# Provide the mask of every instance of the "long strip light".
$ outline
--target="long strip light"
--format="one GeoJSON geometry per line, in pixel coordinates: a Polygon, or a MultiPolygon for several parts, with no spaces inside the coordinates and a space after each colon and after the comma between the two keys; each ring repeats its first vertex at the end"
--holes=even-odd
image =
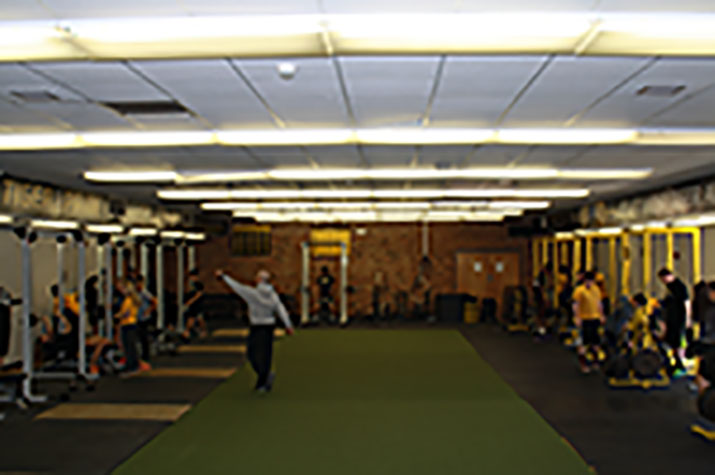
{"type": "Polygon", "coordinates": [[[456,198],[583,198],[589,195],[589,190],[584,188],[560,188],[530,189],[485,188],[481,189],[331,189],[313,189],[297,190],[293,189],[269,190],[185,189],[159,190],[156,195],[161,199],[170,200],[222,200],[241,199],[245,200],[268,199],[366,199],[374,198],[385,199],[433,199],[456,198]]]}
{"type": "Polygon", "coordinates": [[[202,241],[206,240],[206,235],[205,233],[197,232],[186,232],[184,236],[187,240],[194,241],[202,241]]]}
{"type": "Polygon", "coordinates": [[[653,173],[651,168],[631,169],[574,169],[562,170],[544,167],[517,167],[483,168],[446,169],[426,168],[388,168],[366,169],[356,168],[334,169],[279,169],[264,171],[255,171],[235,172],[227,171],[208,173],[160,171],[137,171],[133,172],[97,171],[85,172],[85,178],[89,181],[116,182],[174,182],[181,185],[207,183],[242,182],[273,180],[283,181],[374,180],[434,180],[457,179],[471,180],[536,179],[574,179],[578,180],[619,179],[642,179],[653,173]]]}
{"type": "Polygon", "coordinates": [[[113,183],[121,183],[136,182],[140,183],[144,182],[149,183],[174,183],[178,175],[175,171],[167,171],[156,170],[152,171],[88,171],[83,174],[86,181],[113,183]]]}
{"type": "Polygon", "coordinates": [[[79,223],[75,221],[59,220],[32,220],[30,224],[32,228],[45,229],[70,230],[79,229],[79,223]]]}
{"type": "Polygon", "coordinates": [[[178,231],[166,230],[168,231],[163,231],[159,234],[162,238],[173,239],[182,239],[186,237],[186,233],[182,231],[178,231]]]}
{"type": "MultiPolygon", "coordinates": [[[[663,128],[619,129],[553,128],[547,129],[519,128],[494,130],[488,129],[415,127],[384,129],[292,129],[230,130],[216,131],[188,130],[100,132],[0,133],[0,150],[36,150],[70,148],[184,146],[253,146],[387,145],[522,144],[555,145],[599,145],[620,144],[643,145],[703,145],[715,143],[715,129],[663,128]]],[[[216,179],[210,173],[182,177],[187,180],[216,179]]],[[[489,174],[489,169],[474,169],[474,173],[489,174]]],[[[275,170],[275,178],[286,172],[275,170]]],[[[537,173],[539,169],[532,169],[531,173],[537,173]]],[[[497,169],[500,174],[504,169],[497,169]]]]}
{"type": "Polygon", "coordinates": [[[444,201],[433,202],[423,201],[406,201],[390,202],[386,201],[370,202],[361,201],[345,202],[319,202],[279,201],[277,202],[209,202],[201,204],[201,208],[206,211],[247,211],[270,210],[347,209],[392,210],[422,210],[446,208],[453,209],[490,209],[504,212],[513,210],[540,209],[547,208],[551,205],[549,201],[444,201]]]}
{"type": "Polygon", "coordinates": [[[149,18],[104,18],[0,22],[0,44],[11,45],[0,52],[0,61],[32,60],[129,59],[172,57],[179,58],[270,56],[282,57],[286,56],[442,54],[490,53],[515,54],[672,55],[711,55],[715,32],[715,13],[646,12],[630,13],[588,11],[578,12],[556,12],[537,10],[525,12],[434,13],[420,12],[401,14],[331,14],[184,16],[149,18]]]}
{"type": "Polygon", "coordinates": [[[129,230],[129,235],[134,237],[141,236],[155,236],[160,232],[156,228],[140,227],[134,227],[129,230]]]}
{"type": "Polygon", "coordinates": [[[501,213],[477,212],[403,212],[390,213],[366,212],[332,212],[319,211],[315,212],[256,212],[252,213],[240,212],[234,212],[234,218],[252,218],[260,222],[403,222],[436,221],[455,222],[459,221],[476,222],[498,222],[503,221],[505,215],[501,213]]]}
{"type": "Polygon", "coordinates": [[[14,219],[13,216],[2,214],[0,214],[0,224],[9,224],[13,223],[14,219]]]}
{"type": "Polygon", "coordinates": [[[106,233],[107,234],[118,234],[123,232],[124,230],[123,226],[119,225],[107,224],[87,224],[85,227],[86,231],[91,233],[100,234],[106,233]]]}

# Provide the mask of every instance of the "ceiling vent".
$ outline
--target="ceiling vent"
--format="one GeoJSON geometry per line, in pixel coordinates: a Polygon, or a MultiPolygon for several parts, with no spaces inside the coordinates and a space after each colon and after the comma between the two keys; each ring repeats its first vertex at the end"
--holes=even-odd
{"type": "Polygon", "coordinates": [[[669,85],[646,85],[637,90],[636,93],[637,96],[645,96],[666,98],[675,96],[676,95],[683,91],[687,87],[684,85],[671,86],[669,85]]]}
{"type": "Polygon", "coordinates": [[[45,103],[58,102],[62,99],[58,95],[51,91],[42,89],[36,90],[10,90],[9,94],[13,100],[25,103],[37,104],[38,103],[45,103]]]}
{"type": "Polygon", "coordinates": [[[108,102],[102,103],[107,107],[112,109],[124,116],[130,116],[146,118],[165,117],[188,116],[193,114],[189,110],[177,101],[123,101],[121,102],[108,102]]]}

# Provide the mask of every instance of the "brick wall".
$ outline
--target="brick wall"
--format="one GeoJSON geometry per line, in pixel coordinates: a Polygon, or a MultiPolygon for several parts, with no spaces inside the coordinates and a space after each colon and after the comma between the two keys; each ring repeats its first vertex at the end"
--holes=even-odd
{"type": "MultiPolygon", "coordinates": [[[[381,271],[385,274],[391,293],[398,289],[408,290],[417,274],[422,250],[422,230],[420,224],[376,224],[352,227],[351,253],[349,261],[349,284],[356,288],[356,293],[350,304],[367,310],[370,304],[371,290],[375,272],[381,271]],[[366,229],[366,234],[362,236],[355,232],[357,227],[366,229]]],[[[215,268],[224,268],[237,278],[244,281],[252,280],[258,270],[265,268],[274,274],[274,283],[279,292],[291,294],[298,298],[301,278],[301,256],[300,243],[308,239],[310,226],[297,224],[287,224],[272,226],[272,255],[268,257],[231,257],[228,237],[216,238],[197,248],[197,257],[202,279],[209,293],[220,293],[228,291],[212,276],[215,268]]],[[[519,250],[521,257],[521,282],[526,283],[529,271],[528,239],[520,238],[510,238],[504,226],[480,224],[431,224],[429,230],[429,253],[432,264],[430,277],[435,293],[454,291],[456,286],[456,253],[460,251],[513,248],[519,250]]],[[[339,277],[338,258],[328,259],[312,259],[311,266],[311,275],[314,279],[322,265],[327,265],[334,276],[339,277]]],[[[167,255],[167,287],[175,281],[175,265],[170,264],[174,259],[167,255]]]]}

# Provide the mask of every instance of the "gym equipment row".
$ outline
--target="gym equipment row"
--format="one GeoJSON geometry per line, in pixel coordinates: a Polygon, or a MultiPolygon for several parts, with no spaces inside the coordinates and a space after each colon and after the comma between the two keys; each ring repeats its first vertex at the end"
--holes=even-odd
{"type": "MultiPolygon", "coordinates": [[[[47,396],[35,393],[37,381],[48,380],[68,381],[70,390],[76,389],[76,382],[83,382],[88,390],[92,390],[99,375],[88,373],[87,348],[87,336],[93,333],[88,323],[86,288],[87,276],[87,248],[91,239],[96,239],[98,290],[98,306],[104,309],[104,319],[96,318],[96,335],[114,343],[114,310],[112,306],[115,279],[122,279],[132,266],[137,248],[139,252],[139,273],[147,282],[152,276],[157,299],[154,350],[158,353],[175,351],[175,344],[167,335],[164,278],[164,249],[168,246],[175,247],[177,259],[177,332],[184,331],[184,281],[186,277],[186,258],[191,269],[196,268],[196,256],[195,241],[180,238],[162,239],[156,232],[154,237],[112,235],[78,230],[48,229],[33,229],[29,227],[17,227],[12,230],[20,242],[21,256],[21,279],[22,295],[20,299],[7,299],[0,304],[0,357],[6,356],[11,336],[11,306],[22,304],[21,360],[0,368],[0,402],[14,403],[23,408],[28,404],[47,402],[47,396]],[[66,296],[76,294],[77,354],[64,354],[54,357],[51,366],[35,361],[35,334],[33,328],[41,320],[33,314],[33,274],[32,249],[39,237],[52,238],[56,244],[57,268],[56,291],[57,315],[65,315],[66,296]],[[67,254],[69,250],[76,251],[76,282],[68,282],[65,278],[67,254]],[[150,252],[152,248],[155,256],[154,275],[150,275],[150,252]],[[76,286],[74,294],[66,292],[76,286]]],[[[114,356],[103,355],[111,363],[114,356]]]]}
{"type": "MultiPolygon", "coordinates": [[[[562,325],[562,340],[569,346],[577,346],[579,336],[574,327],[564,323],[559,312],[568,314],[570,305],[563,302],[563,293],[569,293],[581,270],[605,269],[603,273],[598,272],[605,296],[604,307],[608,309],[606,327],[601,337],[610,340],[608,360],[604,368],[609,386],[613,388],[629,388],[648,389],[669,387],[671,380],[665,368],[673,363],[676,354],[656,338],[663,320],[667,321],[668,306],[661,305],[655,296],[658,292],[656,274],[660,267],[665,267],[684,280],[689,290],[691,303],[696,297],[697,284],[703,281],[702,266],[707,250],[702,246],[704,227],[669,227],[664,223],[653,223],[648,225],[625,228],[606,228],[598,230],[580,230],[537,239],[532,242],[534,280],[540,279],[548,265],[552,280],[546,303],[562,325]],[[633,316],[637,309],[629,296],[635,293],[632,289],[640,289],[647,302],[641,310],[647,319],[641,318],[640,329],[633,329],[638,319],[633,316]]],[[[715,441],[715,375],[703,370],[703,365],[715,365],[715,352],[703,349],[698,340],[698,322],[688,322],[687,344],[686,359],[687,376],[696,380],[705,376],[711,386],[699,390],[698,412],[704,419],[692,426],[693,432],[715,441]]]]}

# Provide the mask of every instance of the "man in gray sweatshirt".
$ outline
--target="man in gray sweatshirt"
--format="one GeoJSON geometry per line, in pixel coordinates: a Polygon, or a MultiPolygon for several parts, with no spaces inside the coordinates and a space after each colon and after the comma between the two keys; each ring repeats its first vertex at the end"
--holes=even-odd
{"type": "Polygon", "coordinates": [[[262,270],[257,273],[255,287],[242,284],[225,274],[223,270],[216,270],[216,276],[221,279],[237,294],[247,303],[250,328],[247,350],[247,357],[258,377],[255,389],[260,392],[267,392],[271,390],[275,374],[271,372],[273,338],[276,321],[275,314],[279,316],[286,328],[286,333],[292,335],[294,331],[288,313],[270,282],[270,275],[268,271],[262,270]]]}

